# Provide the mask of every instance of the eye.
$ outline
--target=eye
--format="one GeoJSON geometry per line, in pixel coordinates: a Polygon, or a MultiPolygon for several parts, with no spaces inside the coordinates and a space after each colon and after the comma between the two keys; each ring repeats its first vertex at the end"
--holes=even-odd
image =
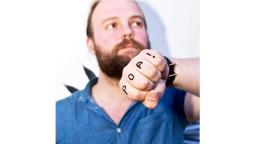
{"type": "Polygon", "coordinates": [[[113,30],[117,28],[117,24],[115,23],[111,23],[107,25],[106,28],[108,30],[113,30]]]}
{"type": "Polygon", "coordinates": [[[131,25],[133,26],[131,27],[139,28],[143,26],[143,22],[139,21],[133,21],[131,25]]]}

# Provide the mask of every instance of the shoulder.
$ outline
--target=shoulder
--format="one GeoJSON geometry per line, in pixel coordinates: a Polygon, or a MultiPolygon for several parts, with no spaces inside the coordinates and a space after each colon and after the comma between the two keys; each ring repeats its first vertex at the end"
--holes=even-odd
{"type": "Polygon", "coordinates": [[[81,92],[82,91],[78,91],[69,96],[63,99],[57,101],[56,104],[56,110],[60,110],[65,109],[72,107],[75,103],[81,92]]]}
{"type": "Polygon", "coordinates": [[[65,123],[66,121],[70,121],[70,119],[74,116],[76,108],[77,102],[82,101],[80,100],[85,101],[85,97],[84,90],[82,91],[78,91],[74,93],[70,96],[64,99],[62,99],[56,102],[56,119],[57,125],[61,124],[62,122],[65,123]]]}
{"type": "Polygon", "coordinates": [[[88,100],[91,93],[92,86],[97,82],[97,78],[93,79],[89,81],[84,89],[79,91],[74,92],[72,95],[65,98],[57,101],[56,104],[56,109],[57,113],[59,111],[63,111],[67,112],[67,110],[68,110],[75,107],[76,103],[80,101],[84,102],[88,100]]]}

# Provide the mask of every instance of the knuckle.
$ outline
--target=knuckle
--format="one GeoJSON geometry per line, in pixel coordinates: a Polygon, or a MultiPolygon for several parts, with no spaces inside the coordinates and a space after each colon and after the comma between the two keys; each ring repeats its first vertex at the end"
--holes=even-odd
{"type": "Polygon", "coordinates": [[[150,85],[149,81],[147,80],[141,80],[140,79],[139,84],[140,89],[147,89],[150,85]]]}
{"type": "Polygon", "coordinates": [[[162,63],[162,59],[161,58],[157,58],[155,61],[157,66],[160,66],[162,63]]]}
{"type": "Polygon", "coordinates": [[[163,71],[166,65],[165,61],[164,61],[163,57],[161,57],[156,61],[157,63],[157,67],[162,71],[163,71]]]}
{"type": "Polygon", "coordinates": [[[123,75],[127,73],[127,67],[126,65],[123,69],[122,73],[123,75]]]}
{"type": "Polygon", "coordinates": [[[158,69],[155,68],[153,69],[152,70],[148,72],[148,78],[155,82],[156,82],[162,77],[160,76],[161,74],[158,69]]]}
{"type": "Polygon", "coordinates": [[[158,76],[159,71],[157,71],[159,70],[155,68],[153,69],[152,69],[150,73],[150,77],[153,78],[157,76],[158,76]]]}

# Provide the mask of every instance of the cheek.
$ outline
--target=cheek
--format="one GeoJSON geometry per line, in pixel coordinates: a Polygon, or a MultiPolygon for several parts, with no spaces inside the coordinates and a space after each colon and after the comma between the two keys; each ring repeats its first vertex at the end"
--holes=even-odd
{"type": "Polygon", "coordinates": [[[135,36],[134,39],[141,43],[144,47],[147,47],[147,43],[148,39],[147,34],[146,32],[137,32],[136,34],[135,32],[135,36]]]}
{"type": "Polygon", "coordinates": [[[94,36],[96,44],[102,47],[103,49],[104,47],[104,51],[111,51],[114,46],[118,43],[118,39],[116,35],[114,34],[106,33],[102,33],[98,32],[96,36],[95,34],[95,38],[94,36]]]}

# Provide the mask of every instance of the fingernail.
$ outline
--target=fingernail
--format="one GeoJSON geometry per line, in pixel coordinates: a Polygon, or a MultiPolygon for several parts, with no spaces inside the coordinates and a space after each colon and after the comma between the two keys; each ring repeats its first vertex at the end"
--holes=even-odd
{"type": "Polygon", "coordinates": [[[155,102],[145,100],[143,103],[147,108],[152,109],[156,107],[158,102],[157,101],[155,102]]]}
{"type": "Polygon", "coordinates": [[[159,94],[154,92],[153,92],[148,95],[147,96],[147,100],[150,101],[154,102],[159,100],[159,94]]]}

